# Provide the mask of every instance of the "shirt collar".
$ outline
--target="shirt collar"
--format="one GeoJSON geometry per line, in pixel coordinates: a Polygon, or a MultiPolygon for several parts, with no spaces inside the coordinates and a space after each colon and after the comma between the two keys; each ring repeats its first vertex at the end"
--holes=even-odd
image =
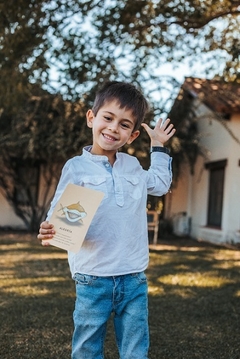
{"type": "MultiPolygon", "coordinates": [[[[108,157],[104,155],[95,155],[90,152],[92,147],[92,145],[88,145],[83,148],[83,156],[95,162],[104,162],[108,161],[108,157]]],[[[118,151],[116,154],[116,158],[118,158],[118,151]]]]}

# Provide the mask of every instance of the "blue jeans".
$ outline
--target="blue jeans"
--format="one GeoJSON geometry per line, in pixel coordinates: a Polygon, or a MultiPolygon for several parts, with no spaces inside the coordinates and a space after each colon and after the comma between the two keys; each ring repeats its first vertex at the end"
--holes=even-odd
{"type": "Polygon", "coordinates": [[[82,274],[76,274],[74,278],[76,285],[76,298],[75,309],[73,314],[74,324],[74,330],[72,344],[72,359],[104,359],[104,344],[107,322],[110,317],[112,312],[114,313],[114,324],[116,340],[119,352],[120,359],[147,359],[149,343],[148,320],[147,281],[145,274],[143,272],[126,275],[109,277],[99,277],[82,274]]]}

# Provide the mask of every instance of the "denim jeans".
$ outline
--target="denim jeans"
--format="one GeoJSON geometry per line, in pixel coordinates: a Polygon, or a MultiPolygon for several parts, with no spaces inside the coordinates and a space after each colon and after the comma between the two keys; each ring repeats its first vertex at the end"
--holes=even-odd
{"type": "Polygon", "coordinates": [[[72,359],[104,359],[104,344],[107,322],[110,317],[112,312],[114,313],[114,324],[116,340],[119,352],[120,359],[147,359],[149,343],[148,320],[147,285],[146,275],[142,272],[127,275],[108,277],[99,277],[82,274],[76,274],[74,278],[76,285],[76,298],[75,309],[73,314],[74,324],[74,330],[72,344],[72,359]]]}

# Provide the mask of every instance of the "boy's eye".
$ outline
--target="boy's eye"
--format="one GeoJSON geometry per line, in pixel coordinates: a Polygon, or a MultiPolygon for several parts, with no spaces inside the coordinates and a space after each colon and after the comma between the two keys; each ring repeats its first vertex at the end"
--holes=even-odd
{"type": "Polygon", "coordinates": [[[122,123],[122,127],[125,128],[130,128],[130,126],[128,124],[124,123],[122,123]]]}
{"type": "Polygon", "coordinates": [[[105,118],[108,122],[109,120],[110,122],[111,118],[107,116],[104,116],[104,120],[105,118]]]}

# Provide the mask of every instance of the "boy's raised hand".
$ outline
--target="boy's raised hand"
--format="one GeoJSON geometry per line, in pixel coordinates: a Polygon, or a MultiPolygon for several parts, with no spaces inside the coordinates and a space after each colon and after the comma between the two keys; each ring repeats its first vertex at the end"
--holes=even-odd
{"type": "Polygon", "coordinates": [[[168,118],[165,122],[161,119],[159,119],[154,128],[155,129],[150,128],[146,123],[142,123],[142,125],[148,134],[151,140],[151,146],[162,146],[174,135],[176,131],[173,125],[173,124],[170,123],[170,119],[168,118]]]}

